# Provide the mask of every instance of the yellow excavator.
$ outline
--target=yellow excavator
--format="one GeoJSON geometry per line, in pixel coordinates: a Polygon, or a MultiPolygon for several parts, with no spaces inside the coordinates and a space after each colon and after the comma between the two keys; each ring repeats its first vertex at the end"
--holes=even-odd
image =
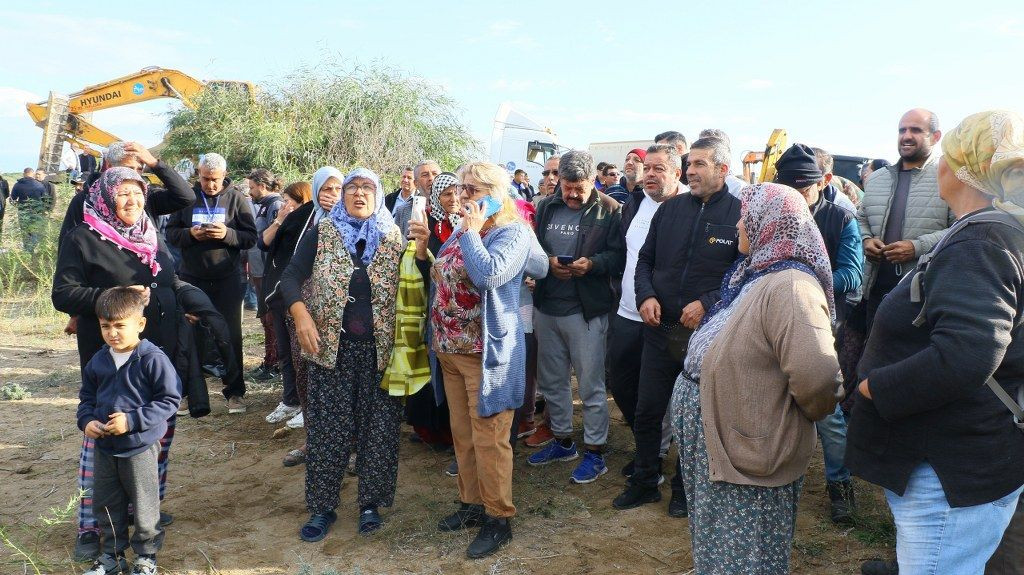
{"type": "Polygon", "coordinates": [[[92,112],[161,98],[177,98],[185,105],[194,108],[194,98],[202,91],[208,88],[222,88],[243,90],[252,97],[256,88],[249,82],[225,81],[203,82],[177,70],[148,67],[138,72],[88,87],[64,97],[51,91],[47,101],[36,103],[29,103],[25,106],[36,125],[43,129],[43,136],[40,148],[38,168],[52,174],[58,170],[64,141],[75,144],[87,153],[98,157],[100,153],[93,145],[103,149],[120,138],[93,125],[88,120],[92,112]]]}
{"type": "Polygon", "coordinates": [[[788,136],[785,129],[774,129],[767,142],[764,152],[747,152],[742,159],[743,169],[743,179],[751,184],[763,182],[770,182],[774,180],[776,173],[775,164],[788,147],[788,136]],[[757,164],[761,164],[759,175],[755,181],[754,177],[754,169],[757,164]]]}

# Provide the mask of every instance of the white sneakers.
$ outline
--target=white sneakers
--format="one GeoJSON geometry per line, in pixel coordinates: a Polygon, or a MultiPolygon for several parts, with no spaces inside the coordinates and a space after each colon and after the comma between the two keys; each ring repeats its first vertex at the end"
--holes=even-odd
{"type": "Polygon", "coordinates": [[[304,427],[304,418],[303,414],[300,409],[300,411],[292,417],[286,422],[286,426],[291,429],[299,429],[304,427]]]}
{"type": "Polygon", "coordinates": [[[301,413],[301,407],[292,407],[280,402],[277,406],[265,419],[269,423],[277,424],[283,421],[288,420],[301,413]]]}

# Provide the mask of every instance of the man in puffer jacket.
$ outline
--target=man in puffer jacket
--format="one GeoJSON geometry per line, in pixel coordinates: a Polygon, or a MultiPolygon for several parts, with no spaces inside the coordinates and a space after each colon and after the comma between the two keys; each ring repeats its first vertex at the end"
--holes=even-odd
{"type": "Polygon", "coordinates": [[[864,294],[867,301],[867,323],[869,330],[879,304],[886,294],[898,284],[903,274],[914,269],[919,258],[926,253],[938,242],[955,219],[947,204],[939,197],[937,179],[938,150],[932,153],[941,136],[938,120],[934,113],[923,109],[914,109],[904,114],[899,123],[898,140],[899,161],[894,165],[872,172],[865,185],[865,196],[858,209],[858,219],[865,252],[864,294]]]}

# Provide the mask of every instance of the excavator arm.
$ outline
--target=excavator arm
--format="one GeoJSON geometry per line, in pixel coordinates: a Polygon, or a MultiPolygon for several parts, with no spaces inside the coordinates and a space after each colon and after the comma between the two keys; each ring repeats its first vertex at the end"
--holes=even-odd
{"type": "Polygon", "coordinates": [[[742,159],[743,169],[743,179],[750,183],[771,182],[776,176],[776,163],[787,147],[788,137],[786,129],[774,129],[766,144],[764,152],[747,152],[742,159]],[[761,164],[758,178],[755,182],[753,175],[754,166],[761,164]]]}

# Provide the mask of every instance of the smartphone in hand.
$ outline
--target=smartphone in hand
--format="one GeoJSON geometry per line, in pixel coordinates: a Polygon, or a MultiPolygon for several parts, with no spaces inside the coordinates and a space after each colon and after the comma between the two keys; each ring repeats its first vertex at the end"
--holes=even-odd
{"type": "Polygon", "coordinates": [[[416,195],[411,198],[412,206],[411,217],[411,221],[423,223],[427,223],[426,212],[426,198],[422,196],[416,195]]]}
{"type": "Polygon", "coordinates": [[[560,265],[568,265],[575,261],[575,257],[568,255],[560,255],[555,257],[560,265]]]}

